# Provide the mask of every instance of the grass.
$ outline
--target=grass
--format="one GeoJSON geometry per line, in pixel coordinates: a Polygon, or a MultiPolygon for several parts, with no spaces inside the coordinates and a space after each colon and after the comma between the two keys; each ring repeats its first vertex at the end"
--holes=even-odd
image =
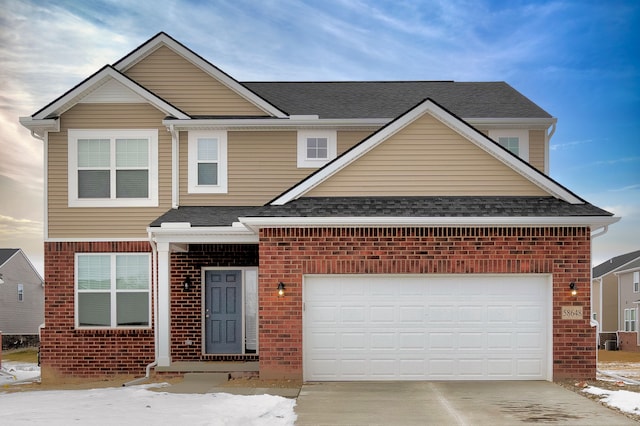
{"type": "Polygon", "coordinates": [[[640,352],[614,351],[598,350],[598,362],[640,362],[640,352]]]}
{"type": "Polygon", "coordinates": [[[37,348],[28,348],[24,349],[20,349],[7,351],[2,351],[2,361],[26,362],[31,363],[37,363],[38,352],[37,348]]]}

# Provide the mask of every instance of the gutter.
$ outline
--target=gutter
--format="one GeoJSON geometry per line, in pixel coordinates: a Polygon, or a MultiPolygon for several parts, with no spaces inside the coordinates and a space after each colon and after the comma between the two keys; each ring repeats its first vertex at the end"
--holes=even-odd
{"type": "Polygon", "coordinates": [[[158,362],[158,338],[157,334],[158,326],[158,312],[157,297],[158,291],[157,268],[157,246],[152,236],[152,232],[148,232],[149,240],[152,250],[152,275],[154,301],[153,305],[155,326],[154,329],[154,361],[147,365],[145,369],[145,376],[125,383],[121,386],[125,387],[137,384],[149,380],[151,368],[157,366],[158,362]]]}

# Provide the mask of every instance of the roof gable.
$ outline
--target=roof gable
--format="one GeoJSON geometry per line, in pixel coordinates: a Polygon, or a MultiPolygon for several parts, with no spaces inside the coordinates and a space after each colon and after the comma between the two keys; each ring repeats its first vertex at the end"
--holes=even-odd
{"type": "Polygon", "coordinates": [[[101,69],[37,112],[31,118],[35,120],[42,120],[52,117],[57,117],[78,103],[86,101],[87,97],[105,101],[105,94],[112,91],[115,97],[119,98],[118,102],[125,100],[129,102],[135,101],[148,102],[166,114],[177,118],[188,119],[188,115],[163,99],[135,82],[110,66],[106,66],[101,69]]]}
{"type": "Polygon", "coordinates": [[[1,267],[11,258],[17,253],[21,250],[19,249],[0,249],[0,267],[1,267]]]}
{"type": "MultiPolygon", "coordinates": [[[[477,130],[430,99],[426,99],[321,169],[285,192],[271,202],[275,205],[281,205],[302,196],[313,194],[320,195],[320,191],[312,192],[317,188],[354,164],[382,144],[391,141],[403,132],[411,131],[411,126],[426,115],[430,116],[438,123],[449,129],[449,133],[457,135],[459,140],[463,140],[473,145],[484,155],[495,159],[520,178],[530,183],[536,190],[528,194],[510,194],[514,195],[535,195],[548,194],[574,204],[580,204],[585,202],[562,186],[537,170],[527,163],[511,153],[477,130]]],[[[442,176],[452,176],[447,174],[447,170],[443,170],[442,176]]],[[[405,176],[405,181],[414,177],[405,176]]],[[[464,195],[460,193],[447,195],[464,195]]],[[[426,193],[421,195],[434,195],[426,193]]]]}
{"type": "Polygon", "coordinates": [[[286,117],[288,114],[282,111],[266,100],[191,50],[168,35],[163,32],[161,32],[115,63],[114,67],[118,70],[126,74],[132,71],[136,65],[140,64],[147,58],[152,55],[160,49],[164,48],[168,49],[188,62],[218,82],[237,95],[268,115],[278,117],[286,117]]]}
{"type": "Polygon", "coordinates": [[[628,265],[636,260],[640,259],[640,250],[632,252],[614,257],[594,267],[592,271],[593,278],[598,278],[608,274],[616,271],[628,265]]]}

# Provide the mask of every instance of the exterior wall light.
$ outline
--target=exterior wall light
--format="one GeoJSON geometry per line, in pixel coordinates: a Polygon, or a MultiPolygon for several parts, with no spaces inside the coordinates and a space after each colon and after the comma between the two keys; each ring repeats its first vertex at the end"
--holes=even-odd
{"type": "Polygon", "coordinates": [[[285,285],[283,282],[279,282],[277,289],[278,291],[278,295],[279,297],[283,297],[285,293],[285,285]]]}
{"type": "Polygon", "coordinates": [[[569,287],[571,291],[571,295],[575,297],[575,295],[576,297],[578,292],[577,291],[575,282],[571,282],[569,286],[569,287]]]}
{"type": "Polygon", "coordinates": [[[186,291],[190,291],[192,284],[190,276],[187,276],[183,282],[183,290],[186,291]]]}

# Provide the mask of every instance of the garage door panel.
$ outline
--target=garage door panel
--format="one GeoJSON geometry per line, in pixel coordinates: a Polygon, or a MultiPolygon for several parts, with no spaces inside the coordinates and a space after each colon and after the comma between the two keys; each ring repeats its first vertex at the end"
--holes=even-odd
{"type": "Polygon", "coordinates": [[[513,380],[518,379],[533,380],[548,379],[549,361],[550,284],[547,276],[395,276],[369,275],[365,276],[340,276],[304,277],[303,364],[305,380],[513,380]]]}

